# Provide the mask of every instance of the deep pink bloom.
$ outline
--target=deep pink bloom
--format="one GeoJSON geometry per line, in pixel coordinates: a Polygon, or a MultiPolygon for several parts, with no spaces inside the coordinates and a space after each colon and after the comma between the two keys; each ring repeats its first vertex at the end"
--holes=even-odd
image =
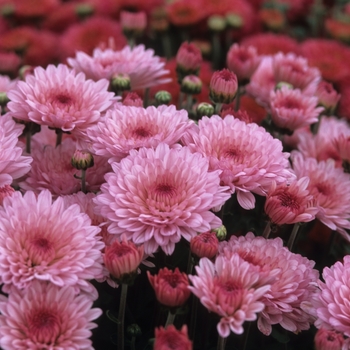
{"type": "Polygon", "coordinates": [[[317,88],[318,84],[321,79],[321,75],[320,71],[316,68],[309,67],[307,60],[304,57],[298,56],[292,53],[285,54],[279,53],[274,55],[272,64],[273,68],[273,71],[276,83],[283,82],[288,83],[292,85],[294,89],[300,89],[303,93],[313,96],[317,88]]]}
{"type": "Polygon", "coordinates": [[[316,90],[315,95],[318,99],[320,105],[324,107],[327,112],[333,114],[341,97],[341,95],[337,93],[338,92],[334,89],[332,84],[324,80],[322,80],[318,85],[316,90]]]}
{"type": "Polygon", "coordinates": [[[344,337],[341,333],[323,328],[320,328],[317,332],[314,339],[315,350],[341,350],[343,349],[344,341],[344,337]]]}
{"type": "Polygon", "coordinates": [[[204,232],[199,234],[191,239],[190,244],[191,253],[200,258],[206,257],[207,258],[211,259],[217,254],[219,241],[217,237],[215,232],[211,231],[207,231],[209,232],[204,232]]]}
{"type": "Polygon", "coordinates": [[[170,325],[166,328],[160,327],[155,329],[155,340],[153,350],[191,350],[193,349],[191,340],[188,337],[187,325],[182,326],[181,330],[177,330],[174,325],[170,325]]]}
{"type": "Polygon", "coordinates": [[[317,290],[316,284],[319,274],[317,270],[313,269],[314,263],[301,255],[292,253],[285,247],[283,247],[283,242],[280,238],[270,239],[266,239],[262,237],[255,237],[253,233],[249,233],[245,236],[238,237],[232,236],[229,242],[224,241],[219,243],[219,251],[220,255],[233,258],[239,256],[250,265],[250,270],[258,272],[258,285],[271,284],[271,289],[265,292],[260,301],[266,306],[258,316],[258,329],[267,336],[272,332],[272,325],[279,324],[284,328],[293,332],[309,329],[310,325],[315,319],[302,309],[303,302],[308,302],[316,294],[317,290]]]}
{"type": "Polygon", "coordinates": [[[129,156],[123,159],[118,163],[112,163],[113,173],[108,173],[105,177],[107,183],[101,186],[102,193],[96,197],[97,211],[99,213],[110,221],[109,232],[119,236],[125,233],[128,240],[132,240],[136,244],[144,244],[146,253],[149,254],[156,251],[159,246],[169,255],[174,251],[175,245],[183,237],[188,241],[198,233],[221,226],[221,220],[209,210],[214,207],[221,205],[230,197],[226,187],[220,187],[219,171],[209,171],[208,160],[198,153],[191,153],[187,147],[178,147],[171,149],[166,144],[160,144],[154,149],[140,148],[139,151],[131,150],[129,156]]]}
{"type": "Polygon", "coordinates": [[[106,157],[114,157],[113,159],[118,161],[127,156],[130,150],[142,147],[155,147],[161,142],[172,146],[179,141],[185,132],[194,124],[188,117],[187,111],[183,110],[176,110],[176,106],[170,106],[162,105],[158,107],[150,106],[145,109],[140,107],[121,106],[111,110],[107,111],[106,116],[94,127],[87,130],[87,134],[92,143],[92,147],[96,154],[106,157]]]}
{"type": "Polygon", "coordinates": [[[7,185],[12,185],[13,179],[17,179],[29,172],[31,166],[32,158],[28,156],[22,156],[23,150],[18,144],[18,138],[22,133],[24,126],[16,123],[9,114],[1,115],[0,122],[0,147],[1,151],[0,158],[0,187],[7,185]]]}
{"type": "Polygon", "coordinates": [[[137,93],[133,92],[128,92],[124,99],[123,100],[123,105],[127,106],[142,107],[143,107],[143,101],[137,93]]]}
{"type": "Polygon", "coordinates": [[[214,72],[211,79],[209,89],[210,87],[210,97],[213,102],[218,103],[227,103],[225,104],[231,103],[234,99],[237,93],[238,87],[238,82],[236,74],[232,72],[227,69],[222,69],[224,70],[214,72]]]}
{"type": "Polygon", "coordinates": [[[223,184],[230,187],[232,193],[237,191],[237,197],[241,206],[246,209],[252,209],[255,205],[255,199],[252,192],[261,195],[265,195],[272,182],[283,183],[287,180],[295,177],[289,168],[289,164],[288,160],[289,154],[282,151],[282,145],[280,141],[274,138],[263,128],[254,123],[246,124],[245,122],[228,115],[223,119],[215,115],[210,118],[204,117],[199,121],[199,128],[188,131],[192,138],[186,138],[185,142],[195,151],[200,152],[208,158],[210,162],[210,169],[214,170],[218,169],[222,170],[220,177],[223,184]]]}
{"type": "Polygon", "coordinates": [[[317,319],[314,324],[318,328],[324,328],[337,331],[349,337],[350,335],[350,324],[348,315],[350,311],[349,301],[350,281],[350,256],[348,255],[343,258],[343,263],[338,261],[333,266],[324,268],[322,275],[324,282],[320,280],[318,282],[320,293],[317,299],[314,299],[313,307],[315,308],[317,319]]]}
{"type": "Polygon", "coordinates": [[[293,168],[298,178],[306,176],[311,179],[307,188],[310,193],[314,196],[319,210],[316,216],[320,221],[330,228],[339,232],[346,239],[350,242],[350,238],[345,230],[350,228],[350,174],[344,173],[342,168],[335,168],[335,162],[331,159],[324,161],[317,162],[317,160],[312,158],[304,158],[299,152],[293,151],[292,158],[293,168]]]}
{"type": "Polygon", "coordinates": [[[282,88],[276,91],[271,91],[270,98],[271,119],[277,127],[293,131],[299,128],[310,125],[317,122],[320,114],[324,109],[323,107],[317,107],[318,101],[317,97],[305,95],[298,89],[290,89],[286,86],[282,86],[282,88]]]}
{"type": "Polygon", "coordinates": [[[319,127],[316,135],[311,134],[311,132],[302,132],[298,133],[299,142],[297,146],[298,150],[306,157],[310,157],[314,158],[318,161],[333,159],[337,167],[341,167],[342,163],[342,160],[336,145],[338,139],[342,134],[346,137],[350,136],[350,128],[348,124],[345,120],[341,120],[334,117],[327,117],[323,116],[320,121],[319,127]]]}
{"type": "Polygon", "coordinates": [[[91,225],[91,221],[87,215],[81,212],[78,205],[73,205],[67,208],[60,197],[52,204],[52,196],[48,190],[42,192],[36,197],[33,192],[27,192],[24,196],[18,191],[11,196],[4,199],[3,208],[0,212],[1,225],[0,230],[0,275],[1,282],[10,287],[24,288],[29,286],[33,280],[40,280],[49,281],[54,284],[61,287],[65,285],[75,286],[79,288],[89,288],[87,280],[102,277],[102,257],[101,250],[105,247],[98,236],[100,229],[91,225]]]}
{"type": "Polygon", "coordinates": [[[13,290],[7,299],[0,302],[0,344],[2,349],[7,350],[52,349],[79,349],[92,350],[92,343],[90,339],[91,333],[90,329],[95,328],[97,325],[91,321],[97,318],[103,313],[99,308],[92,308],[92,301],[85,294],[77,295],[73,287],[64,285],[60,287],[50,283],[36,281],[24,291],[17,290],[13,290]]]}
{"type": "Polygon", "coordinates": [[[146,88],[170,82],[171,80],[164,77],[169,71],[164,69],[165,63],[159,57],[154,55],[153,49],[145,49],[145,45],[139,45],[131,49],[128,45],[119,51],[108,48],[104,50],[97,48],[93,51],[93,55],[90,56],[83,52],[78,51],[75,58],[69,58],[68,63],[79,72],[83,72],[89,78],[96,80],[104,78],[109,80],[114,76],[120,74],[127,74],[130,79],[131,89],[134,90],[146,88]]]}
{"type": "Polygon", "coordinates": [[[308,177],[304,177],[287,185],[288,184],[282,184],[278,186],[274,183],[267,194],[264,210],[274,224],[280,225],[285,224],[292,224],[302,222],[308,222],[314,220],[318,210],[316,203],[312,195],[310,195],[307,189],[309,181],[308,177]]]}
{"type": "Polygon", "coordinates": [[[200,67],[202,63],[202,55],[200,49],[193,43],[183,42],[177,52],[176,59],[176,63],[178,67],[185,75],[194,74],[199,71],[200,67]]]}
{"type": "Polygon", "coordinates": [[[146,29],[147,25],[147,16],[145,12],[137,12],[121,11],[120,16],[120,23],[122,28],[124,32],[124,34],[128,35],[128,33],[139,34],[140,34],[146,29]]]}
{"type": "Polygon", "coordinates": [[[7,104],[12,116],[18,119],[35,122],[39,124],[68,131],[84,130],[88,127],[96,123],[100,118],[102,112],[112,105],[114,94],[107,91],[109,82],[106,80],[101,80],[97,82],[90,80],[86,80],[84,74],[80,73],[76,73],[64,65],[55,66],[49,65],[46,70],[41,67],[34,68],[34,75],[28,75],[25,82],[20,80],[17,84],[16,88],[8,92],[8,96],[11,101],[7,104]]]}
{"type": "Polygon", "coordinates": [[[181,273],[177,267],[174,271],[167,269],[166,267],[159,270],[157,275],[152,276],[148,270],[147,275],[150,283],[155,291],[156,297],[159,303],[168,307],[179,307],[183,305],[188,299],[191,293],[189,289],[189,281],[187,276],[185,273],[181,273]]]}
{"type": "Polygon", "coordinates": [[[241,46],[237,44],[233,44],[228,51],[226,60],[227,62],[227,67],[236,74],[239,81],[245,80],[249,80],[252,75],[255,71],[260,63],[261,58],[258,54],[256,48],[252,46],[241,46]]]}
{"type": "MultiPolygon", "coordinates": [[[[19,183],[20,187],[25,190],[31,190],[37,192],[48,188],[54,196],[72,194],[81,190],[81,180],[73,175],[81,176],[81,171],[72,166],[71,160],[76,148],[75,142],[71,139],[67,138],[57,147],[33,142],[32,153],[33,161],[31,169],[25,180],[19,183]]],[[[103,177],[105,173],[109,172],[111,168],[105,157],[94,155],[94,165],[86,171],[86,187],[88,191],[98,191],[101,185],[104,181],[103,177]]]]}
{"type": "Polygon", "coordinates": [[[253,321],[257,319],[257,314],[263,310],[265,306],[261,300],[263,295],[270,289],[270,285],[257,286],[259,279],[259,273],[250,268],[250,264],[239,257],[239,255],[232,255],[229,259],[224,256],[218,256],[215,261],[215,264],[206,258],[200,259],[199,264],[196,268],[197,275],[190,275],[189,278],[193,285],[188,288],[201,300],[199,301],[209,310],[221,316],[220,322],[218,323],[217,328],[219,335],[223,337],[228,337],[231,331],[237,334],[243,334],[243,323],[246,321],[253,321]]]}
{"type": "Polygon", "coordinates": [[[121,242],[116,240],[110,245],[105,247],[104,262],[106,267],[110,273],[114,278],[118,280],[122,280],[124,275],[132,274],[136,272],[144,256],[144,250],[143,246],[137,246],[131,241],[127,241],[124,235],[121,242]]]}

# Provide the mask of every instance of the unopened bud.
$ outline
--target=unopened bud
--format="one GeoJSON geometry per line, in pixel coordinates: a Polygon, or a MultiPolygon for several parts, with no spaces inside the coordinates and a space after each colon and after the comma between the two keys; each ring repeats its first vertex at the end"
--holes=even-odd
{"type": "Polygon", "coordinates": [[[94,165],[94,161],[93,157],[91,153],[87,151],[76,150],[71,160],[71,162],[72,166],[79,170],[86,170],[94,165]]]}
{"type": "Polygon", "coordinates": [[[157,105],[160,105],[165,104],[165,105],[169,104],[172,98],[172,96],[168,91],[162,90],[160,91],[159,91],[155,94],[155,98],[157,105]]]}
{"type": "Polygon", "coordinates": [[[22,66],[19,70],[19,76],[21,80],[25,80],[27,76],[33,74],[34,70],[34,67],[29,65],[24,65],[26,66],[22,66]]]}
{"type": "Polygon", "coordinates": [[[75,12],[80,19],[84,19],[90,16],[94,13],[94,9],[92,5],[82,3],[84,4],[78,4],[75,8],[75,12]]]}
{"type": "Polygon", "coordinates": [[[227,231],[225,226],[223,225],[222,224],[219,228],[211,230],[214,231],[216,233],[216,237],[217,237],[219,241],[221,241],[225,240],[225,239],[227,235],[227,231]]]}
{"type": "Polygon", "coordinates": [[[203,102],[198,105],[196,111],[198,119],[199,119],[204,116],[210,117],[214,114],[215,108],[214,110],[214,106],[208,103],[203,102]]]}
{"type": "Polygon", "coordinates": [[[0,92],[0,106],[5,107],[9,101],[9,99],[6,92],[0,92]]]}
{"type": "Polygon", "coordinates": [[[117,74],[113,76],[111,80],[111,87],[112,91],[116,93],[116,94],[122,92],[122,91],[126,91],[131,89],[130,81],[130,77],[126,74],[117,74]]]}
{"type": "Polygon", "coordinates": [[[181,92],[192,95],[195,94],[199,94],[201,91],[202,87],[202,83],[201,79],[198,76],[194,75],[189,75],[184,77],[181,83],[181,92]]]}
{"type": "Polygon", "coordinates": [[[208,21],[208,25],[209,29],[216,32],[220,32],[224,30],[226,26],[226,22],[224,17],[216,15],[212,15],[214,16],[209,17],[208,21]]]}
{"type": "Polygon", "coordinates": [[[243,18],[240,15],[232,13],[228,13],[226,16],[226,22],[229,27],[237,29],[241,28],[244,24],[243,18]]]}
{"type": "Polygon", "coordinates": [[[217,253],[218,252],[218,248],[219,242],[215,232],[213,231],[209,231],[207,232],[201,233],[191,239],[190,243],[190,247],[192,254],[193,254],[199,258],[201,258],[205,257],[209,259],[213,258],[217,253]]]}
{"type": "Polygon", "coordinates": [[[140,327],[136,324],[130,324],[132,325],[128,326],[127,330],[127,334],[131,337],[137,337],[142,335],[142,332],[140,327]]]}

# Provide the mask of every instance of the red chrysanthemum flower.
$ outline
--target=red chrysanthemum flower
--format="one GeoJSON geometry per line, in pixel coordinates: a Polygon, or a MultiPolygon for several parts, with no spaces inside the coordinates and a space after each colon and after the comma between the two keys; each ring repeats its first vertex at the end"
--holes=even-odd
{"type": "Polygon", "coordinates": [[[170,349],[175,350],[191,350],[193,349],[191,340],[188,337],[187,325],[182,326],[181,330],[177,330],[174,325],[170,325],[166,328],[160,327],[155,329],[155,339],[154,346],[153,350],[166,350],[170,349]]]}

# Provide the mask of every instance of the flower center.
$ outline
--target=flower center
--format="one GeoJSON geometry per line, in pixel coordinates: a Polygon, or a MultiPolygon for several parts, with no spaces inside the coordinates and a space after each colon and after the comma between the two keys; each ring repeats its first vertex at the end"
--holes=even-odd
{"type": "Polygon", "coordinates": [[[300,205],[296,198],[288,193],[282,193],[278,195],[278,199],[279,199],[282,206],[287,207],[293,210],[298,210],[300,207],[300,205]]]}
{"type": "Polygon", "coordinates": [[[120,257],[127,255],[134,250],[130,247],[124,244],[122,244],[117,246],[116,246],[113,252],[115,256],[120,257]]]}
{"type": "Polygon", "coordinates": [[[38,310],[30,315],[28,322],[28,326],[29,336],[38,343],[42,343],[51,344],[55,342],[60,333],[60,321],[57,313],[52,310],[38,310]]]}
{"type": "Polygon", "coordinates": [[[283,107],[289,109],[298,109],[300,108],[300,104],[298,100],[290,98],[287,98],[281,101],[281,107],[283,107]]]}
{"type": "Polygon", "coordinates": [[[55,250],[53,244],[46,238],[42,236],[37,236],[29,242],[28,253],[28,254],[33,265],[40,265],[42,261],[49,262],[54,258],[55,254],[55,250]]]}
{"type": "Polygon", "coordinates": [[[155,189],[155,193],[157,198],[161,200],[162,199],[165,197],[166,198],[170,198],[176,195],[176,189],[174,186],[167,184],[158,184],[155,189]]]}
{"type": "Polygon", "coordinates": [[[140,128],[136,128],[133,132],[133,135],[137,138],[147,138],[152,136],[152,133],[150,131],[143,127],[138,127],[140,128]]]}
{"type": "Polygon", "coordinates": [[[176,274],[175,274],[164,275],[164,279],[172,288],[176,288],[179,284],[181,277],[176,274]]]}
{"type": "Polygon", "coordinates": [[[73,104],[72,103],[72,98],[67,94],[65,94],[61,93],[63,94],[59,94],[55,96],[54,100],[60,104],[67,105],[73,104]]]}

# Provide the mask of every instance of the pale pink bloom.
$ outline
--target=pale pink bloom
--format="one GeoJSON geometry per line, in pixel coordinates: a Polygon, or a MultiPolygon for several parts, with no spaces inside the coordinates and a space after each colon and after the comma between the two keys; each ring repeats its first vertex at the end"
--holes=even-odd
{"type": "Polygon", "coordinates": [[[187,275],[181,272],[176,267],[174,271],[167,269],[166,267],[159,270],[157,275],[152,276],[148,270],[147,275],[150,283],[155,291],[156,297],[159,303],[168,307],[179,307],[183,305],[189,298],[191,293],[189,289],[189,281],[187,275]]]}
{"type": "Polygon", "coordinates": [[[214,231],[208,231],[199,234],[191,239],[190,244],[191,253],[200,258],[206,257],[210,259],[214,258],[218,251],[218,247],[219,241],[214,231]]]}
{"type": "Polygon", "coordinates": [[[309,66],[306,58],[298,56],[293,53],[283,54],[284,53],[279,53],[275,55],[274,54],[272,63],[273,71],[274,76],[276,83],[283,82],[291,84],[293,88],[302,90],[303,93],[312,96],[315,94],[318,84],[321,79],[321,73],[317,68],[313,68],[309,66]]]}
{"type": "Polygon", "coordinates": [[[0,117],[0,147],[1,151],[0,158],[0,187],[7,185],[12,185],[13,179],[17,179],[28,173],[31,167],[32,159],[31,157],[22,155],[23,151],[18,142],[18,138],[22,133],[24,126],[16,123],[8,113],[0,117]]]}
{"type": "Polygon", "coordinates": [[[221,226],[221,220],[209,210],[214,207],[221,205],[230,197],[226,187],[220,187],[219,171],[209,171],[208,160],[198,153],[191,153],[187,147],[178,147],[170,149],[168,145],[160,144],[154,149],[141,148],[137,151],[132,149],[129,156],[123,159],[118,163],[112,163],[113,173],[108,173],[105,177],[107,183],[101,186],[102,194],[98,195],[95,200],[97,212],[108,219],[111,223],[108,229],[110,233],[120,236],[125,233],[128,240],[132,240],[136,244],[144,244],[146,254],[155,252],[159,246],[168,254],[172,254],[176,244],[183,237],[189,241],[198,233],[221,226]]]}
{"type": "Polygon", "coordinates": [[[251,46],[241,46],[235,43],[230,48],[227,54],[226,60],[228,68],[236,74],[239,81],[245,80],[249,80],[259,65],[261,60],[261,56],[259,56],[255,47],[251,46]]]}
{"type": "Polygon", "coordinates": [[[258,67],[254,73],[251,77],[249,84],[247,84],[246,88],[246,92],[250,95],[255,98],[258,103],[266,107],[269,105],[270,93],[275,88],[276,82],[274,76],[272,64],[272,56],[266,56],[262,58],[262,59],[258,67]]]}
{"type": "Polygon", "coordinates": [[[199,298],[201,302],[208,310],[217,313],[221,318],[217,326],[217,331],[221,337],[228,337],[231,331],[237,334],[242,334],[244,330],[242,325],[246,321],[253,321],[257,319],[257,314],[263,310],[265,306],[261,300],[263,295],[270,289],[270,285],[257,286],[259,279],[259,273],[250,268],[250,264],[242,259],[237,255],[232,255],[229,259],[224,256],[218,256],[215,261],[215,264],[206,258],[200,259],[199,264],[196,268],[197,275],[189,275],[189,278],[193,285],[188,288],[199,298]]]}
{"type": "Polygon", "coordinates": [[[279,140],[274,138],[263,128],[254,123],[247,124],[243,121],[228,115],[223,119],[215,115],[210,118],[204,117],[198,122],[199,128],[190,130],[184,141],[195,151],[199,152],[209,158],[211,170],[222,170],[220,177],[223,184],[230,187],[230,193],[237,191],[237,198],[241,206],[246,209],[252,209],[255,205],[254,193],[265,196],[273,180],[279,184],[295,177],[290,169],[288,159],[290,154],[283,152],[282,144],[279,140]]]}
{"type": "Polygon", "coordinates": [[[109,82],[105,80],[94,81],[85,79],[85,75],[81,73],[77,73],[61,63],[57,67],[50,65],[45,69],[38,67],[34,69],[34,74],[27,76],[25,81],[19,81],[14,89],[8,92],[8,96],[11,100],[7,105],[12,116],[18,119],[26,121],[31,121],[54,128],[62,129],[64,131],[81,131],[94,124],[100,119],[102,112],[112,105],[114,94],[107,91],[109,82]]]}
{"type": "Polygon", "coordinates": [[[343,349],[344,341],[344,337],[341,333],[323,328],[320,328],[317,332],[314,339],[315,350],[341,350],[343,349]]]}
{"type": "Polygon", "coordinates": [[[0,302],[0,345],[3,350],[14,350],[43,349],[58,350],[62,349],[81,350],[93,350],[92,343],[89,338],[92,334],[90,330],[98,326],[93,321],[101,315],[102,311],[97,308],[92,308],[92,301],[85,295],[76,295],[74,288],[70,286],[65,286],[59,287],[54,284],[36,281],[24,291],[14,290],[7,299],[0,302]]]}
{"type": "Polygon", "coordinates": [[[310,157],[314,158],[318,161],[333,159],[337,167],[342,167],[342,160],[336,145],[337,141],[342,134],[345,137],[350,137],[350,128],[348,124],[345,120],[340,120],[335,117],[324,117],[321,118],[318,130],[316,135],[312,135],[311,132],[302,132],[298,134],[299,140],[297,147],[300,152],[306,157],[310,157]]]}
{"type": "Polygon", "coordinates": [[[324,267],[322,275],[324,282],[319,279],[318,283],[320,290],[318,297],[314,302],[314,307],[316,311],[317,317],[314,325],[318,328],[324,328],[337,331],[342,333],[348,337],[350,336],[350,322],[349,317],[350,307],[348,301],[350,297],[350,256],[348,255],[343,258],[343,263],[338,261],[332,266],[330,268],[324,267]]]}
{"type": "Polygon", "coordinates": [[[176,63],[180,71],[185,75],[193,74],[198,73],[203,60],[202,59],[202,55],[200,49],[193,43],[183,42],[179,48],[177,52],[176,59],[176,63]]]}
{"type": "Polygon", "coordinates": [[[122,50],[118,51],[108,48],[104,50],[97,48],[93,51],[93,55],[90,56],[83,52],[78,51],[75,58],[68,58],[68,63],[79,72],[83,72],[89,78],[94,80],[105,79],[111,80],[114,75],[123,74],[127,74],[130,79],[131,89],[134,90],[146,88],[170,82],[172,80],[164,77],[169,71],[164,69],[165,63],[159,57],[154,55],[154,52],[151,48],[146,50],[144,45],[139,45],[133,48],[126,46],[122,50]]]}
{"type": "Polygon", "coordinates": [[[282,184],[278,186],[274,183],[272,185],[267,195],[264,208],[265,212],[273,223],[278,225],[287,224],[291,224],[303,222],[308,222],[314,220],[318,210],[316,203],[312,195],[310,195],[307,189],[309,178],[305,177],[286,185],[288,184],[282,184]]]}
{"type": "MultiPolygon", "coordinates": [[[[76,149],[76,144],[72,139],[68,138],[57,147],[49,145],[44,145],[34,142],[31,154],[33,158],[31,170],[25,180],[19,183],[20,187],[25,190],[31,190],[37,192],[48,188],[54,196],[72,194],[81,190],[81,180],[73,175],[81,176],[81,171],[72,166],[71,161],[73,155],[76,149]]],[[[111,168],[105,158],[94,155],[94,166],[86,170],[86,182],[87,190],[91,191],[95,191],[99,190],[100,186],[104,181],[103,177],[111,168]]]]}
{"type": "Polygon", "coordinates": [[[210,91],[210,98],[213,102],[218,103],[223,103],[227,104],[231,103],[234,99],[237,93],[238,87],[238,82],[236,74],[232,72],[227,69],[224,69],[220,71],[215,71],[212,76],[209,87],[210,91]]]}
{"type": "Polygon", "coordinates": [[[174,325],[170,325],[166,328],[160,327],[155,329],[155,340],[153,350],[192,350],[193,348],[192,343],[188,336],[187,326],[185,325],[182,326],[181,330],[177,330],[174,325]]]}
{"type": "Polygon", "coordinates": [[[0,92],[7,92],[10,90],[15,88],[18,81],[16,80],[11,80],[8,76],[4,75],[0,75],[0,92]]]}
{"type": "Polygon", "coordinates": [[[298,178],[306,176],[311,178],[307,188],[310,193],[315,199],[319,210],[316,216],[320,221],[330,228],[339,232],[346,239],[350,242],[350,238],[345,229],[350,229],[350,174],[344,173],[342,168],[335,168],[335,162],[331,159],[324,161],[317,162],[317,160],[312,158],[304,158],[300,152],[292,151],[292,158],[293,168],[298,178]]]}
{"type": "Polygon", "coordinates": [[[333,114],[341,97],[341,95],[337,93],[338,92],[334,89],[332,84],[324,80],[322,80],[318,85],[316,90],[315,95],[318,99],[320,105],[324,107],[326,111],[333,114]]]}
{"type": "Polygon", "coordinates": [[[87,130],[87,134],[92,144],[92,148],[97,155],[114,158],[112,159],[118,161],[127,156],[130,150],[142,147],[155,147],[160,143],[165,143],[171,146],[178,142],[186,131],[195,123],[188,118],[187,110],[176,110],[176,106],[170,106],[162,105],[158,107],[150,106],[145,109],[136,107],[123,106],[107,111],[106,116],[95,126],[87,130]]]}
{"type": "Polygon", "coordinates": [[[219,243],[219,256],[234,257],[238,255],[250,265],[250,269],[259,273],[258,281],[258,285],[271,284],[271,289],[265,292],[260,301],[266,306],[258,316],[258,329],[267,336],[272,332],[272,325],[279,324],[288,331],[297,332],[308,329],[315,318],[301,308],[303,302],[308,301],[316,294],[317,290],[316,284],[319,274],[317,270],[313,268],[315,263],[300,255],[292,253],[285,247],[283,247],[283,242],[280,238],[270,239],[266,239],[262,237],[255,237],[253,233],[249,233],[245,236],[238,237],[232,236],[229,242],[224,241],[219,243]]]}
{"type": "Polygon", "coordinates": [[[309,96],[303,93],[298,89],[290,89],[286,86],[284,86],[276,91],[271,91],[270,98],[271,119],[276,126],[283,129],[287,129],[293,131],[299,128],[310,125],[317,122],[320,114],[324,109],[323,107],[317,107],[318,101],[317,97],[309,96]]]}
{"type": "Polygon", "coordinates": [[[67,208],[60,197],[53,204],[51,193],[47,190],[42,192],[36,197],[33,192],[28,192],[22,196],[21,192],[16,192],[11,196],[4,199],[3,208],[0,212],[0,275],[1,283],[19,288],[26,288],[35,280],[49,281],[54,284],[61,287],[68,285],[84,289],[91,287],[86,280],[102,277],[102,257],[101,250],[105,247],[98,236],[100,229],[91,225],[91,220],[87,215],[81,212],[78,205],[73,205],[67,208]]]}

